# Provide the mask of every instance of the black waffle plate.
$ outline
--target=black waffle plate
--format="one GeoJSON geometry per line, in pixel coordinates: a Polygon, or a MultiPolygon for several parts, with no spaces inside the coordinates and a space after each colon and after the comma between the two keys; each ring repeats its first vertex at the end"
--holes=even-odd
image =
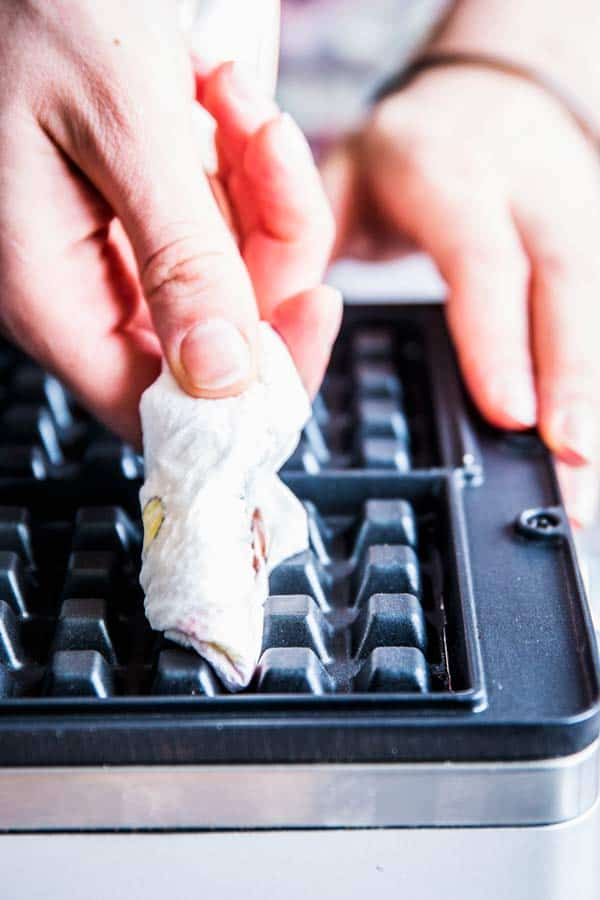
{"type": "Polygon", "coordinates": [[[252,685],[240,695],[227,695],[207,663],[152,631],[146,621],[138,578],[141,534],[137,497],[142,475],[141,460],[79,409],[60,384],[7,345],[0,353],[2,384],[0,423],[0,764],[17,765],[120,763],[528,759],[569,754],[588,745],[598,733],[598,680],[594,638],[551,461],[537,436],[498,433],[481,422],[464,395],[438,306],[349,308],[321,395],[296,453],[284,468],[284,478],[307,506],[312,546],[271,573],[263,651],[252,685]]]}

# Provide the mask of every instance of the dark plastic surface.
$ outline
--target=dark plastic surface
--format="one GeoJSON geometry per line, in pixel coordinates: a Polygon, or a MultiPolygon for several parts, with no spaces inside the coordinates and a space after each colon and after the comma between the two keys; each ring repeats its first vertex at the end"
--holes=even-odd
{"type": "Polygon", "coordinates": [[[312,547],[273,571],[266,608],[263,651],[253,683],[241,696],[226,695],[210,667],[192,652],[175,646],[149,629],[137,580],[141,537],[137,497],[143,467],[137,456],[88,419],[59,384],[7,346],[0,353],[3,389],[0,419],[0,765],[50,764],[305,761],[359,761],[526,759],[564,755],[588,745],[598,734],[598,681],[595,643],[550,458],[535,435],[505,435],[484,426],[465,400],[438,307],[350,308],[323,390],[297,452],[284,469],[284,477],[307,506],[312,547]]]}

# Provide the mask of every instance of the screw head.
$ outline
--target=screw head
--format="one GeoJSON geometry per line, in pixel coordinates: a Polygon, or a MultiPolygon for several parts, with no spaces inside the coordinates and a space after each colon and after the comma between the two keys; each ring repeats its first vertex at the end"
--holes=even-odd
{"type": "Polygon", "coordinates": [[[525,510],[517,519],[515,525],[517,531],[522,535],[531,539],[552,540],[562,539],[565,535],[565,520],[563,510],[559,507],[550,507],[525,510]]]}
{"type": "Polygon", "coordinates": [[[555,515],[546,511],[541,511],[532,514],[527,520],[527,525],[541,532],[546,532],[551,529],[554,529],[560,526],[560,519],[555,515]]]}

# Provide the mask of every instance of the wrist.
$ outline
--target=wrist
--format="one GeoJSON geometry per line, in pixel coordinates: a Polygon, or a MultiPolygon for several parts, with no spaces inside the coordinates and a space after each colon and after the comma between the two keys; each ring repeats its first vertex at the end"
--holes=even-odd
{"type": "Polygon", "coordinates": [[[549,4],[543,0],[479,0],[460,0],[445,26],[428,48],[427,52],[438,53],[462,52],[499,57],[535,71],[573,98],[574,105],[586,110],[586,117],[595,133],[600,133],[600,65],[597,48],[600,41],[600,10],[596,0],[562,0],[549,4]]]}
{"type": "Polygon", "coordinates": [[[474,72],[479,80],[491,75],[502,81],[508,80],[518,84],[519,93],[533,91],[561,109],[564,114],[569,116],[572,122],[594,147],[596,151],[600,151],[600,131],[596,126],[597,117],[581,103],[579,98],[543,71],[505,57],[487,53],[459,50],[438,50],[430,49],[417,58],[406,68],[382,85],[376,95],[377,101],[397,92],[402,88],[406,88],[416,79],[442,71],[447,79],[449,71],[464,70],[474,72]]]}

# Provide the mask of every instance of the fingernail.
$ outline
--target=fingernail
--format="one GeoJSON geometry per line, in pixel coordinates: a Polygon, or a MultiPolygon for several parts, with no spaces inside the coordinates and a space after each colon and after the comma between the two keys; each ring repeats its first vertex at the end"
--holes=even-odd
{"type": "Polygon", "coordinates": [[[596,426],[593,411],[584,405],[573,405],[570,409],[559,411],[549,429],[555,450],[565,462],[577,466],[589,464],[595,456],[596,426]]]}
{"type": "Polygon", "coordinates": [[[522,380],[506,379],[496,383],[491,393],[494,399],[494,404],[509,418],[522,427],[533,427],[537,420],[537,402],[535,394],[532,388],[523,384],[522,380]]]}
{"type": "Polygon", "coordinates": [[[314,165],[314,160],[310,146],[299,127],[288,113],[281,113],[271,126],[271,146],[273,152],[283,166],[287,168],[294,168],[298,163],[305,165],[307,161],[314,165]]]}
{"type": "Polygon", "coordinates": [[[181,364],[189,380],[198,391],[215,391],[224,390],[248,379],[251,373],[251,361],[250,348],[239,330],[231,322],[218,318],[212,318],[196,325],[185,335],[180,348],[180,356],[181,364]]]}

